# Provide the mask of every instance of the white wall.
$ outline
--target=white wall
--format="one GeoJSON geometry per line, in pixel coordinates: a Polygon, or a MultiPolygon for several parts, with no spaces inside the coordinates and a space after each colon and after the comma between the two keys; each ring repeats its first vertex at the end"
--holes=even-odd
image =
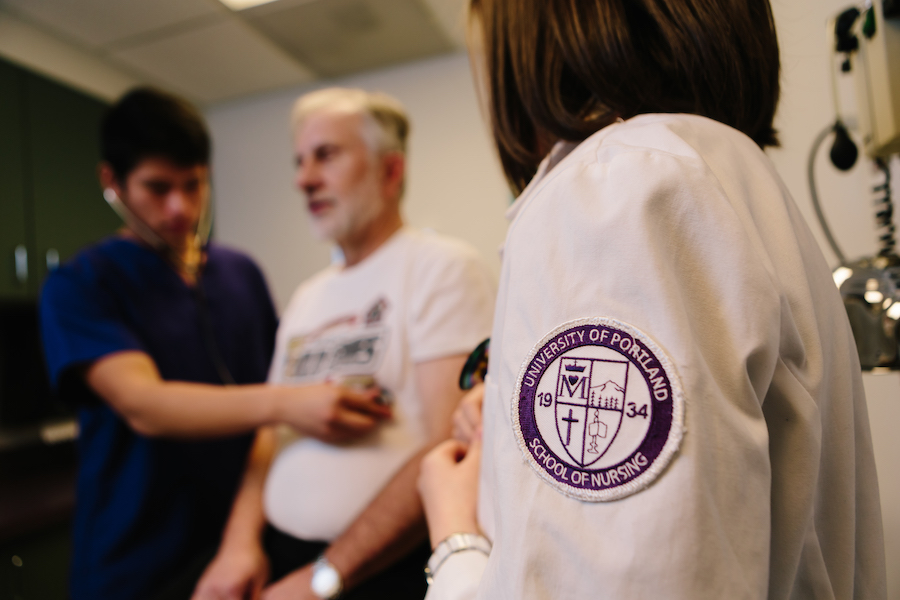
{"type": "MultiPolygon", "coordinates": [[[[502,214],[509,198],[477,107],[466,57],[450,56],[343,80],[337,83],[383,90],[400,98],[408,106],[413,122],[407,213],[411,222],[470,240],[498,268],[495,250],[506,230],[502,214]]],[[[306,219],[298,195],[291,189],[291,151],[286,123],[293,98],[310,88],[300,88],[214,107],[208,114],[216,145],[214,178],[219,202],[217,232],[220,240],[246,249],[264,265],[280,307],[298,282],[328,262],[328,249],[310,240],[306,219]]],[[[772,0],[782,52],[783,92],[776,124],[781,133],[782,148],[769,153],[819,240],[829,262],[835,262],[813,217],[806,180],[806,165],[809,148],[816,134],[833,120],[825,42],[825,21],[847,4],[847,0],[772,0]]],[[[893,432],[900,419],[900,374],[864,376],[880,478],[886,538],[890,599],[900,600],[900,480],[895,466],[900,458],[900,437],[893,432]]],[[[828,164],[825,147],[817,160],[821,201],[848,258],[875,253],[875,236],[869,191],[871,167],[863,160],[850,173],[839,173],[828,164]]],[[[840,87],[849,113],[854,108],[851,87],[845,80],[840,87]]]]}

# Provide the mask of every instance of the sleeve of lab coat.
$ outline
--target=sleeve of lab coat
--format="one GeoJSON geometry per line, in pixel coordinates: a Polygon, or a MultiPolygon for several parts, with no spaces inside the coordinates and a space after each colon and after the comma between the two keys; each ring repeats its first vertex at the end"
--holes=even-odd
{"type": "Polygon", "coordinates": [[[607,316],[637,328],[653,339],[671,360],[685,393],[685,433],[678,451],[667,468],[647,488],[614,502],[584,502],[565,496],[540,479],[524,461],[516,461],[506,406],[499,408],[485,436],[493,435],[498,519],[494,551],[479,598],[502,589],[512,597],[562,597],[636,598],[766,598],[770,536],[770,472],[767,429],[761,406],[776,367],[782,327],[781,302],[767,253],[760,245],[744,199],[730,199],[700,158],[618,147],[604,155],[565,162],[544,181],[513,223],[506,249],[508,289],[502,290],[497,316],[502,334],[500,353],[492,352],[503,398],[515,404],[510,390],[529,350],[549,332],[570,320],[607,316]]]}
{"type": "Polygon", "coordinates": [[[488,557],[478,550],[460,552],[450,555],[440,567],[434,578],[434,582],[429,588],[425,600],[471,600],[475,598],[478,586],[488,561],[488,557]]]}

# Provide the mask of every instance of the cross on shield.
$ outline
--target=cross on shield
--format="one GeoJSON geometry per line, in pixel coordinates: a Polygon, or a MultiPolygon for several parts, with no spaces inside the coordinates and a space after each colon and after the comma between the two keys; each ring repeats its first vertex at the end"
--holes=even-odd
{"type": "Polygon", "coordinates": [[[587,467],[600,459],[612,443],[622,422],[627,384],[628,365],[627,361],[617,361],[587,358],[566,357],[561,360],[555,395],[555,408],[557,431],[564,448],[575,463],[582,467],[587,467]]]}

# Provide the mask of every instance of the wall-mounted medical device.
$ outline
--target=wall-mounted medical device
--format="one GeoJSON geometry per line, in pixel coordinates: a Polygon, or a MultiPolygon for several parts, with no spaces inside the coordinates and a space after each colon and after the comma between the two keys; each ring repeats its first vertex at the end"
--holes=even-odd
{"type": "Polygon", "coordinates": [[[890,157],[900,151],[900,0],[870,0],[861,6],[849,7],[829,21],[827,29],[833,94],[836,116],[835,122],[820,133],[813,144],[808,163],[808,176],[813,204],[825,235],[840,263],[834,272],[834,280],[839,289],[853,329],[861,365],[864,370],[900,370],[900,258],[895,251],[896,242],[891,191],[890,157]],[[817,198],[814,167],[816,154],[822,143],[832,135],[834,139],[830,152],[831,163],[840,170],[848,170],[856,163],[859,153],[843,120],[837,85],[838,63],[841,71],[852,74],[857,94],[858,139],[862,140],[864,153],[875,163],[879,175],[872,189],[879,245],[879,254],[850,261],[846,259],[831,233],[817,198]]]}
{"type": "Polygon", "coordinates": [[[872,157],[886,157],[900,151],[900,1],[875,0],[862,10],[857,31],[858,49],[856,53],[855,80],[859,110],[859,127],[866,154],[872,157]]]}

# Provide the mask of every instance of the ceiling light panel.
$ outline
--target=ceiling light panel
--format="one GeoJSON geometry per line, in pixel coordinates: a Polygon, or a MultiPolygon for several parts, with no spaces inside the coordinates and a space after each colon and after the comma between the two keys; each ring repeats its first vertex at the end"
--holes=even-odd
{"type": "Polygon", "coordinates": [[[224,5],[233,10],[238,11],[276,1],[277,0],[220,0],[224,5]]]}

